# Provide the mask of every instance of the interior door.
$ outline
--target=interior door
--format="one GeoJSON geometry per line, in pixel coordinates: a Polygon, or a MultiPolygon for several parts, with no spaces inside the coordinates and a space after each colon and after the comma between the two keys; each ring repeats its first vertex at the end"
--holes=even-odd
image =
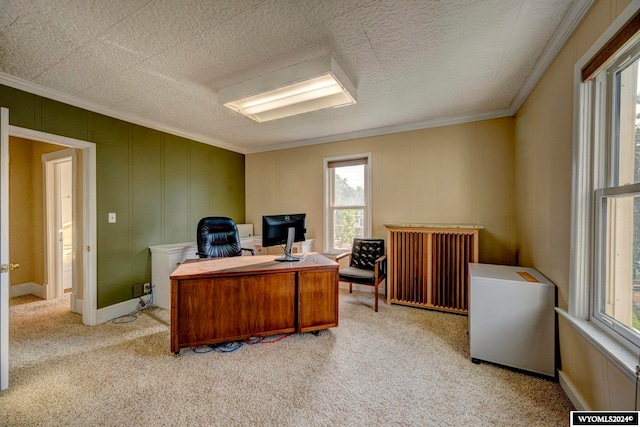
{"type": "Polygon", "coordinates": [[[9,257],[9,220],[8,216],[9,208],[9,189],[8,185],[9,173],[9,110],[1,107],[0,112],[0,264],[1,268],[0,277],[0,390],[8,389],[9,379],[9,268],[10,264],[9,257]]]}
{"type": "Polygon", "coordinates": [[[75,209],[75,181],[74,177],[75,161],[75,149],[67,148],[42,155],[45,196],[44,202],[46,238],[45,253],[45,281],[48,287],[45,291],[46,299],[58,298],[63,296],[66,288],[72,290],[71,305],[71,310],[75,312],[76,300],[78,293],[74,269],[73,255],[75,242],[74,224],[77,224],[75,209]]]}

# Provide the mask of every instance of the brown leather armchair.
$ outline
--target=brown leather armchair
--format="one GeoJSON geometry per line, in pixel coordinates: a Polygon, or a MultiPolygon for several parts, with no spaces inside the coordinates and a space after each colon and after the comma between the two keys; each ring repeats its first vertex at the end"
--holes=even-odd
{"type": "Polygon", "coordinates": [[[378,311],[379,284],[386,278],[386,263],[385,244],[383,239],[367,239],[355,238],[353,244],[352,251],[338,255],[335,259],[338,261],[346,256],[350,256],[349,266],[339,271],[339,280],[349,283],[349,291],[352,292],[352,283],[374,286],[375,302],[375,311],[378,311]]]}

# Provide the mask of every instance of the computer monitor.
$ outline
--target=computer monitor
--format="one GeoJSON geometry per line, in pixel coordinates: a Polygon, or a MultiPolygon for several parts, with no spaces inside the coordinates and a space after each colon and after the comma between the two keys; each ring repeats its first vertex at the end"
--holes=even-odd
{"type": "Polygon", "coordinates": [[[263,216],[262,227],[262,246],[267,247],[271,246],[284,245],[284,256],[275,260],[279,261],[299,261],[301,257],[293,257],[292,252],[293,242],[305,241],[306,223],[306,214],[292,214],[286,215],[267,215],[263,216]]]}

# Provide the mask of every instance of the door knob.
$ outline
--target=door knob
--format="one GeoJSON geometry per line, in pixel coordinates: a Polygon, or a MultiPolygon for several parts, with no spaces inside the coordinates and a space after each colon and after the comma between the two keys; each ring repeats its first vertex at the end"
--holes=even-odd
{"type": "Polygon", "coordinates": [[[0,273],[5,273],[19,268],[20,266],[20,264],[16,263],[10,263],[8,264],[2,264],[0,267],[0,273]]]}

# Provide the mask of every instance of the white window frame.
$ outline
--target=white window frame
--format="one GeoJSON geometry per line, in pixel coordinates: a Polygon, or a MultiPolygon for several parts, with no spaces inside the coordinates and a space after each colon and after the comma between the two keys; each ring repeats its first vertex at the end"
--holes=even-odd
{"type": "Polygon", "coordinates": [[[606,223],[607,201],[620,196],[634,196],[640,194],[640,184],[633,184],[624,186],[601,188],[595,191],[595,220],[594,225],[595,229],[594,262],[594,275],[592,291],[591,318],[593,322],[635,352],[640,352],[640,337],[624,324],[605,314],[601,308],[604,306],[605,298],[606,267],[605,260],[608,254],[606,248],[606,223]]]}
{"type": "MultiPolygon", "coordinates": [[[[595,192],[606,179],[604,167],[595,168],[594,165],[606,165],[606,151],[602,144],[595,144],[596,138],[603,138],[609,130],[597,123],[605,123],[603,115],[607,113],[603,108],[599,108],[597,117],[594,110],[595,105],[603,106],[604,99],[598,98],[602,93],[594,89],[594,85],[607,84],[595,79],[582,82],[582,70],[601,49],[618,33],[640,8],[640,0],[634,0],[630,4],[574,66],[574,115],[571,232],[571,257],[568,308],[568,312],[558,307],[557,312],[598,351],[631,380],[636,381],[635,370],[640,350],[637,346],[611,332],[611,328],[603,326],[591,316],[591,307],[594,302],[592,290],[598,272],[595,221],[600,220],[595,214],[596,202],[601,203],[595,192]]],[[[638,36],[635,36],[607,61],[606,68],[618,60],[623,52],[638,41],[638,36]]]]}
{"type": "Polygon", "coordinates": [[[613,107],[619,96],[615,82],[615,75],[624,69],[631,60],[636,61],[640,47],[640,36],[635,36],[615,56],[615,60],[611,59],[596,75],[594,79],[583,84],[593,93],[592,103],[588,107],[590,111],[589,118],[593,125],[594,132],[589,143],[593,148],[594,157],[592,182],[594,187],[593,194],[594,202],[593,243],[593,263],[590,311],[591,320],[615,339],[635,352],[640,351],[640,336],[631,329],[604,312],[606,279],[606,261],[608,257],[606,233],[607,225],[607,201],[620,196],[632,196],[640,191],[640,184],[620,186],[615,178],[615,167],[614,144],[616,143],[617,117],[613,107]]]}
{"type": "Polygon", "coordinates": [[[364,168],[365,202],[365,206],[341,207],[341,209],[350,208],[364,208],[364,237],[367,238],[371,237],[372,222],[371,219],[371,192],[372,194],[371,181],[372,153],[362,153],[323,158],[324,187],[323,185],[324,201],[324,251],[330,253],[338,253],[344,251],[333,248],[333,228],[334,208],[331,204],[333,188],[333,178],[332,169],[329,165],[335,162],[346,162],[351,160],[366,159],[366,164],[364,168]]]}

